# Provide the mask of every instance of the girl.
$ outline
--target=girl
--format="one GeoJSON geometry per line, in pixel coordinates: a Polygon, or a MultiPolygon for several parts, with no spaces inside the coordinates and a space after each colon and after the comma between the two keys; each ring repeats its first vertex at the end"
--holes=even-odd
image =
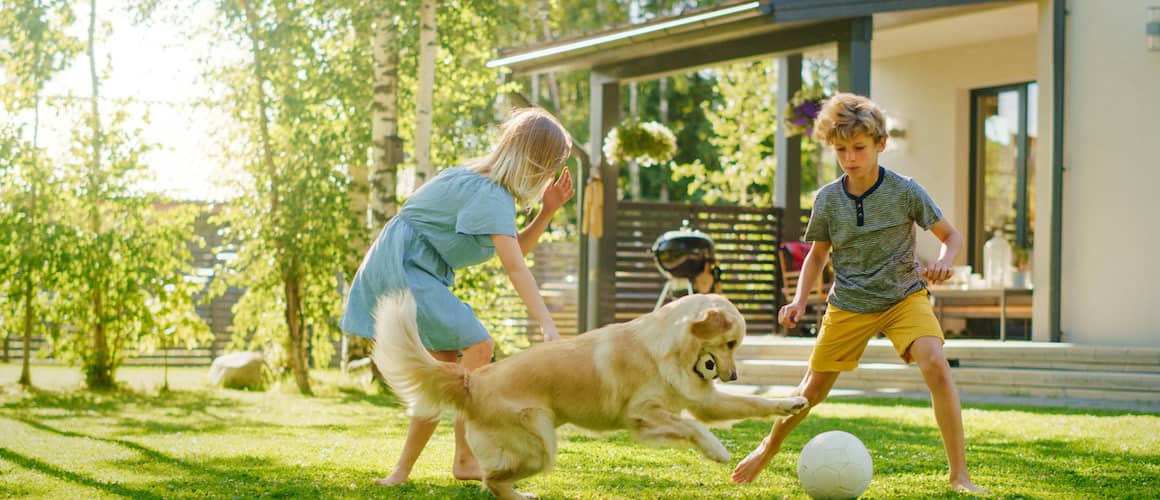
{"type": "MultiPolygon", "coordinates": [[[[518,109],[502,126],[499,142],[490,154],[467,162],[464,166],[446,169],[421,187],[403,205],[399,213],[385,226],[363,261],[351,285],[346,309],[339,326],[348,333],[374,339],[374,307],[383,295],[409,290],[416,300],[418,330],[423,344],[436,359],[447,362],[458,362],[471,371],[491,361],[493,341],[471,309],[450,292],[455,270],[478,264],[498,255],[505,271],[532,318],[538,322],[546,342],[560,338],[535,281],[523,258],[536,244],[556,211],[573,196],[573,182],[564,164],[572,147],[568,133],[553,116],[539,108],[518,109]],[[539,202],[543,205],[533,221],[517,234],[515,225],[516,205],[529,206],[539,202]]],[[[399,463],[388,477],[374,481],[386,487],[403,483],[439,421],[412,419],[399,463]]],[[[479,465],[465,441],[462,420],[456,420],[453,477],[463,480],[481,480],[479,465]]]]}

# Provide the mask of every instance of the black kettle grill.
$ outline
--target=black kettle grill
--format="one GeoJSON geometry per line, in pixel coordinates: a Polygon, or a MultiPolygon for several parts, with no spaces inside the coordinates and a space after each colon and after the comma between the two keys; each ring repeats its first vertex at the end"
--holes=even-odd
{"type": "Polygon", "coordinates": [[[720,275],[716,265],[714,241],[706,234],[690,227],[686,219],[680,229],[668,231],[659,236],[652,246],[653,258],[658,269],[668,280],[655,306],[659,308],[666,300],[671,298],[677,286],[684,286],[689,294],[693,293],[692,280],[705,271],[707,263],[714,263],[714,280],[720,275]]]}
{"type": "Polygon", "coordinates": [[[705,263],[715,261],[714,242],[709,236],[698,230],[690,228],[685,220],[681,229],[668,231],[659,236],[651,248],[658,270],[669,279],[677,278],[693,279],[705,270],[705,263]]]}

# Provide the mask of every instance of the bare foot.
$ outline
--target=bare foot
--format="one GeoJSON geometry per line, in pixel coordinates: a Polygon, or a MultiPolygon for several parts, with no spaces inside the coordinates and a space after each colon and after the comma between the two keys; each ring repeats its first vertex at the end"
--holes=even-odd
{"type": "Polygon", "coordinates": [[[777,449],[766,449],[770,446],[767,436],[756,449],[755,449],[736,466],[732,474],[732,480],[737,483],[745,483],[752,482],[763,470],[768,463],[779,450],[777,449]]]}
{"type": "Polygon", "coordinates": [[[483,477],[482,471],[477,460],[473,456],[468,458],[457,458],[453,466],[453,477],[458,480],[469,481],[481,481],[483,477]]]}
{"type": "Polygon", "coordinates": [[[373,481],[376,485],[383,486],[394,486],[402,484],[406,482],[410,471],[397,468],[387,477],[375,479],[373,481]]]}
{"type": "Polygon", "coordinates": [[[950,482],[954,490],[954,491],[962,493],[971,493],[985,495],[990,493],[989,490],[977,486],[972,483],[968,477],[963,479],[951,479],[950,482]]]}

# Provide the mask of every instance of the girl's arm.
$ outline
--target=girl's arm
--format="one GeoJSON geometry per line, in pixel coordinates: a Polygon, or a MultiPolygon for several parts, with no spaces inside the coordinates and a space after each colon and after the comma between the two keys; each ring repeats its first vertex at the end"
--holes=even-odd
{"type": "Polygon", "coordinates": [[[561,338],[557,330],[541,295],[534,277],[524,262],[520,244],[514,237],[506,235],[491,235],[496,252],[500,259],[504,269],[515,289],[531,315],[540,325],[545,341],[553,341],[561,338]]]}
{"type": "Polygon", "coordinates": [[[809,294],[809,289],[817,285],[829,257],[831,242],[827,241],[814,241],[804,260],[792,303],[802,306],[806,305],[809,294]]]}
{"type": "Polygon", "coordinates": [[[547,188],[542,199],[540,211],[533,220],[520,232],[518,237],[520,249],[523,255],[527,255],[534,248],[542,234],[546,229],[553,216],[560,207],[574,196],[575,192],[568,168],[563,168],[560,177],[547,188]]]}
{"type": "Polygon", "coordinates": [[[926,266],[923,272],[923,276],[934,285],[950,278],[953,273],[952,262],[963,246],[963,238],[952,225],[944,219],[940,219],[928,229],[939,239],[942,244],[940,250],[939,258],[934,262],[926,266]]]}

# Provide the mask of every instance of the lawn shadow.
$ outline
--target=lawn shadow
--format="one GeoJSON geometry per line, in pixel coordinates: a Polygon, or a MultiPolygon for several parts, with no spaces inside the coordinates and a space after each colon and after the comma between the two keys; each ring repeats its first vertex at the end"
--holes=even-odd
{"type": "Polygon", "coordinates": [[[151,499],[160,499],[165,497],[147,491],[128,487],[114,483],[108,483],[85,476],[24,455],[19,454],[5,448],[0,448],[0,458],[16,465],[56,479],[99,490],[109,494],[130,498],[151,499]]]}
{"type": "Polygon", "coordinates": [[[339,386],[337,390],[339,394],[338,399],[339,403],[363,403],[383,408],[400,409],[405,409],[405,404],[396,397],[393,393],[388,390],[377,393],[369,393],[362,389],[349,386],[339,386]]]}

